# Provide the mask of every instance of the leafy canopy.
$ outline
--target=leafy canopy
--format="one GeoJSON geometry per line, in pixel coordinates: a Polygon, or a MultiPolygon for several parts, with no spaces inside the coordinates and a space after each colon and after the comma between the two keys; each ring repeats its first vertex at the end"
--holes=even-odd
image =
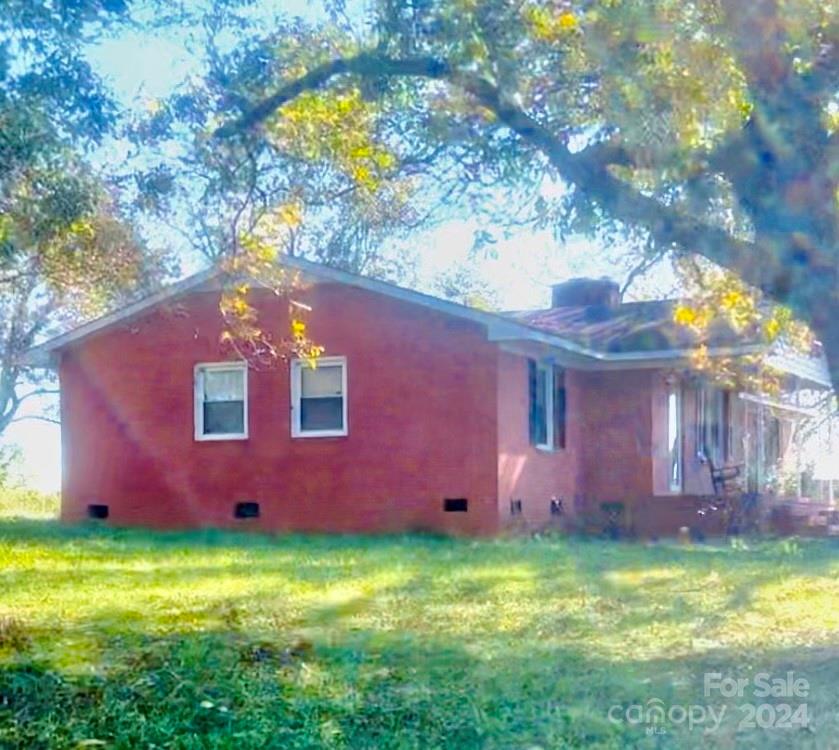
{"type": "MultiPolygon", "coordinates": [[[[205,84],[212,115],[203,124],[215,128],[214,148],[228,157],[257,148],[269,164],[298,165],[321,186],[329,181],[332,197],[352,195],[345,215],[372,217],[377,196],[398,195],[404,205],[422,206],[421,217],[441,215],[453,201],[488,215],[494,223],[553,227],[559,237],[581,232],[628,247],[643,257],[696,255],[736,276],[748,291],[783,305],[812,328],[824,344],[835,381],[839,380],[839,333],[832,323],[839,314],[837,218],[837,109],[839,10],[834,0],[685,0],[571,0],[398,2],[378,0],[361,24],[346,20],[335,6],[338,23],[316,27],[284,25],[217,58],[226,75],[210,76],[205,84]],[[564,189],[545,189],[558,181],[564,189]]],[[[283,192],[297,190],[306,208],[307,224],[316,225],[330,210],[310,211],[310,186],[293,186],[289,177],[283,192]]],[[[388,214],[389,227],[408,226],[416,217],[399,211],[388,214]]]]}
{"type": "Polygon", "coordinates": [[[144,284],[153,282],[163,269],[163,259],[145,249],[120,206],[118,192],[91,165],[90,154],[117,127],[119,109],[84,57],[85,45],[127,19],[128,4],[122,0],[78,0],[56,3],[45,0],[8,0],[0,6],[0,433],[11,423],[24,399],[44,392],[39,379],[22,367],[19,356],[49,328],[101,312],[144,284]]]}

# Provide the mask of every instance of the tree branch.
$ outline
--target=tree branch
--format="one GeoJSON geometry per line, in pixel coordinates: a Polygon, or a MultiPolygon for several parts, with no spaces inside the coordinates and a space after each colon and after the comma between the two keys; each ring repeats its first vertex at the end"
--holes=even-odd
{"type": "Polygon", "coordinates": [[[218,128],[214,135],[221,138],[245,131],[264,121],[285,104],[305,92],[319,89],[338,75],[352,73],[366,77],[383,76],[409,76],[436,79],[445,78],[451,74],[451,68],[447,62],[429,57],[402,60],[392,58],[376,53],[365,52],[350,58],[339,58],[313,69],[303,76],[287,84],[244,114],[241,118],[218,128]]]}
{"type": "Polygon", "coordinates": [[[522,140],[541,151],[565,180],[587,195],[614,218],[625,223],[643,226],[661,246],[678,246],[739,273],[747,283],[770,292],[781,269],[774,267],[767,254],[760,254],[756,245],[736,238],[723,229],[706,224],[642,192],[614,175],[609,168],[612,163],[623,164],[629,157],[614,143],[597,144],[572,154],[565,141],[528,114],[520,105],[509,98],[492,82],[472,72],[455,68],[447,61],[429,57],[397,59],[373,52],[364,52],[354,57],[335,60],[315,68],[300,78],[283,86],[238,119],[219,128],[215,137],[224,138],[254,127],[272,115],[277,109],[303,92],[321,88],[337,76],[349,73],[365,77],[394,76],[445,80],[470,94],[482,105],[493,113],[499,122],[520,136],[522,140]]]}
{"type": "Polygon", "coordinates": [[[60,393],[59,388],[38,388],[17,397],[18,406],[27,399],[35,396],[48,395],[56,395],[60,393]]]}
{"type": "Polygon", "coordinates": [[[664,257],[664,251],[660,250],[652,255],[644,258],[629,271],[624,282],[619,291],[620,297],[622,300],[636,279],[642,276],[664,257]]]}
{"type": "Polygon", "coordinates": [[[9,424],[27,421],[40,421],[58,425],[61,424],[60,420],[41,415],[24,415],[26,416],[16,417],[10,420],[9,424]]]}

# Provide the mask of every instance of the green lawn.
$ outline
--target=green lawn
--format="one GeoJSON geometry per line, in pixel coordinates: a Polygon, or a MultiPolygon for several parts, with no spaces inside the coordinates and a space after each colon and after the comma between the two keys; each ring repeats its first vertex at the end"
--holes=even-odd
{"type": "Polygon", "coordinates": [[[62,527],[50,520],[0,520],[0,748],[78,747],[281,748],[394,748],[734,747],[839,747],[839,546],[829,541],[787,541],[731,546],[640,545],[559,538],[470,541],[405,536],[388,538],[269,536],[215,532],[182,534],[62,527]],[[711,671],[750,679],[761,670],[783,677],[789,669],[808,680],[810,729],[738,729],[741,703],[765,701],[703,697],[703,674],[711,671]],[[728,707],[720,728],[711,735],[672,720],[661,726],[667,733],[646,735],[645,725],[609,721],[609,707],[647,706],[656,698],[664,705],[728,707]]]}

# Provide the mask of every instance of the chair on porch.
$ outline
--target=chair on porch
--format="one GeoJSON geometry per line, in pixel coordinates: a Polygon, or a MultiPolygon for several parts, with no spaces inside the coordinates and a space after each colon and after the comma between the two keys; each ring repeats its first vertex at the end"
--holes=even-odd
{"type": "Polygon", "coordinates": [[[759,529],[759,494],[744,491],[745,464],[736,464],[717,466],[709,456],[703,460],[708,465],[713,491],[713,497],[704,499],[698,511],[699,515],[706,517],[719,514],[722,521],[721,525],[727,535],[732,535],[755,532],[759,529]]]}
{"type": "Polygon", "coordinates": [[[706,458],[705,461],[709,469],[713,489],[715,496],[727,497],[742,491],[742,485],[744,464],[734,464],[717,467],[711,458],[706,458]]]}

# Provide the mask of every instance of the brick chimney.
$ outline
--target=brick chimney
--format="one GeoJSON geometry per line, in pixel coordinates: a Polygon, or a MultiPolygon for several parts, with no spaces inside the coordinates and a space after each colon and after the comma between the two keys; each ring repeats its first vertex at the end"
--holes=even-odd
{"type": "Polygon", "coordinates": [[[587,278],[575,278],[556,284],[552,286],[552,307],[579,306],[596,306],[615,307],[620,304],[620,293],[618,284],[610,279],[603,277],[599,279],[587,278]]]}

